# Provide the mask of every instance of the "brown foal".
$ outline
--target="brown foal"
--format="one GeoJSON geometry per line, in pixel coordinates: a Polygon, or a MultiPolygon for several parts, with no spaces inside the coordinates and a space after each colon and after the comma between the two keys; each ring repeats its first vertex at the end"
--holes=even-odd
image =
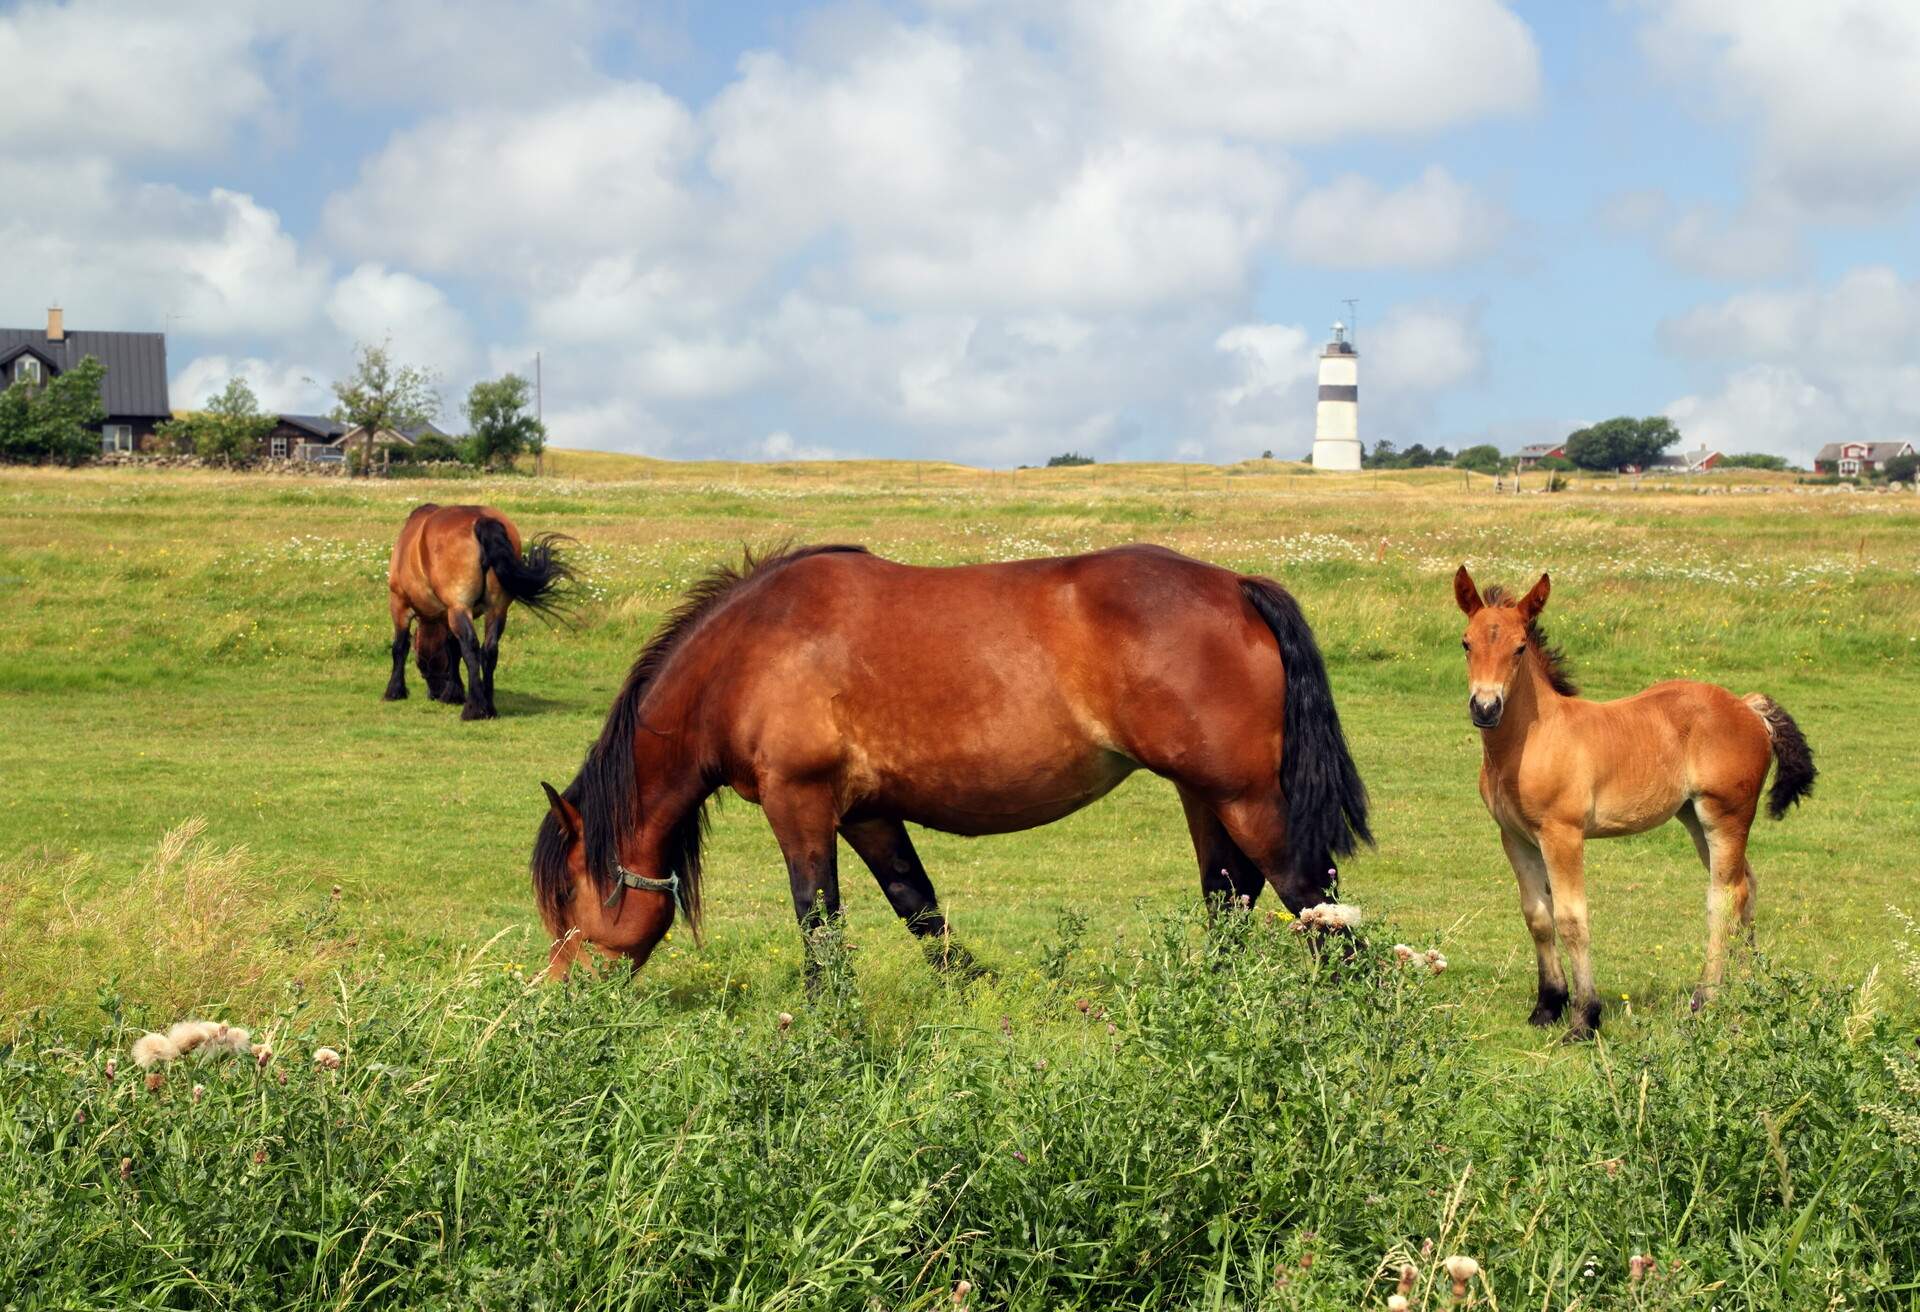
{"type": "Polygon", "coordinates": [[[1142,767],[1173,780],[1179,791],[1209,902],[1256,898],[1265,882],[1296,912],[1333,896],[1334,860],[1367,836],[1365,792],[1346,748],[1319,651],[1297,604],[1280,586],[1147,545],[1061,558],[935,569],[895,564],[853,546],[783,551],[707,577],[643,650],[579,773],[563,794],[552,790],[531,863],[536,900],[554,940],[550,969],[562,975],[588,943],[641,964],[682,910],[698,934],[704,801],[722,786],[761,806],[781,848],[802,933],[840,912],[837,837],[867,864],[896,913],[946,961],[945,922],[906,823],[970,836],[1039,827],[1092,803],[1142,767]]]}
{"type": "Polygon", "coordinates": [[[1600,1025],[1601,1007],[1592,975],[1584,871],[1584,840],[1643,832],[1677,817],[1688,830],[1709,874],[1707,959],[1694,1004],[1700,1006],[1722,979],[1731,926],[1736,919],[1751,933],[1756,881],[1747,858],[1748,837],[1769,767],[1778,764],[1767,807],[1776,820],[1811,790],[1816,774],[1807,743],[1787,711],[1761,693],[1739,697],[1713,684],[1665,681],[1629,698],[1600,703],[1581,699],[1537,622],[1551,588],[1546,574],[1517,603],[1495,587],[1483,599],[1463,565],[1453,581],[1457,604],[1469,619],[1465,636],[1472,722],[1481,732],[1484,751],[1478,786],[1519,884],[1522,911],[1537,950],[1539,996],[1530,1020],[1541,1026],[1560,1019],[1570,996],[1555,948],[1556,933],[1573,967],[1571,1037],[1587,1037],[1600,1025]]]}
{"type": "Polygon", "coordinates": [[[393,626],[392,669],[385,700],[406,698],[405,669],[412,625],[418,619],[418,664],[433,700],[463,705],[462,720],[494,718],[496,712],[492,685],[509,606],[516,601],[540,613],[551,613],[573,573],[553,548],[560,535],[540,535],[523,552],[519,532],[508,518],[491,507],[471,505],[443,507],[424,503],[409,514],[390,557],[389,606],[393,626]],[[485,616],[485,640],[475,634],[474,615],[485,616]],[[463,688],[459,664],[466,665],[467,677],[463,688]]]}

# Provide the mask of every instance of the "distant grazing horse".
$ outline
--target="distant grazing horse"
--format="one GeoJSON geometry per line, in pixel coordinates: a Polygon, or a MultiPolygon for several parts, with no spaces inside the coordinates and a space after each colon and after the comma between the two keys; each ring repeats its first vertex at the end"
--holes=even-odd
{"type": "Polygon", "coordinates": [[[1463,565],[1454,579],[1456,602],[1469,619],[1465,637],[1472,723],[1481,730],[1484,752],[1479,787],[1519,882],[1522,911],[1537,949],[1538,995],[1531,1022],[1547,1025],[1560,1018],[1570,995],[1553,945],[1556,930],[1574,968],[1572,1037],[1587,1037],[1600,1023],[1601,1007],[1592,977],[1583,860],[1584,840],[1643,832],[1677,817],[1688,830],[1709,873],[1707,958],[1694,1006],[1702,1004],[1722,979],[1731,921],[1736,917],[1751,934],[1755,879],[1746,856],[1748,836],[1770,763],[1778,763],[1767,807],[1775,820],[1811,791],[1817,773],[1806,741],[1788,713],[1764,694],[1737,697],[1719,686],[1689,681],[1665,681],[1629,698],[1599,704],[1579,698],[1561,657],[1536,623],[1551,588],[1546,574],[1516,604],[1498,587],[1481,596],[1463,565]]]}
{"type": "Polygon", "coordinates": [[[1318,647],[1294,599],[1278,585],[1146,545],[1077,556],[947,568],[909,567],[845,545],[779,551],[708,575],[643,649],[578,775],[561,795],[546,784],[549,806],[530,863],[538,906],[555,941],[549,966],[563,975],[587,942],[641,964],[681,910],[699,934],[704,801],[723,785],[762,807],[782,850],[803,935],[840,911],[836,833],[863,859],[896,912],[940,962],[946,923],[904,822],[965,835],[1008,833],[1054,822],[1101,797],[1140,767],[1173,780],[1181,797],[1209,901],[1257,897],[1264,881],[1296,912],[1333,894],[1333,860],[1367,835],[1365,793],[1344,741],[1318,647]]]}
{"type": "Polygon", "coordinates": [[[406,697],[405,669],[412,620],[418,619],[418,664],[433,699],[463,705],[463,721],[495,717],[493,678],[508,608],[516,601],[541,613],[551,612],[572,572],[554,549],[560,535],[540,535],[522,552],[520,534],[508,518],[492,507],[422,505],[410,514],[392,551],[389,576],[389,603],[393,625],[392,672],[384,697],[395,701],[406,697]],[[484,643],[475,637],[474,614],[486,616],[484,643]],[[455,645],[468,673],[464,689],[453,651],[455,645]]]}

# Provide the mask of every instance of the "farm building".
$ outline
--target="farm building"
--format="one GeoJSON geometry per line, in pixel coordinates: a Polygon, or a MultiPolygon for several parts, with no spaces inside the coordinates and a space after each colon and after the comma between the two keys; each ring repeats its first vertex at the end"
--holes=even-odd
{"type": "Polygon", "coordinates": [[[1814,469],[1816,473],[1849,476],[1874,472],[1896,457],[1915,454],[1914,444],[1908,441],[1876,442],[1851,441],[1825,444],[1815,456],[1814,469]]]}
{"type": "MultiPolygon", "coordinates": [[[[1718,464],[1723,457],[1721,452],[1703,446],[1693,451],[1663,454],[1655,458],[1643,472],[1656,473],[1679,473],[1694,474],[1708,472],[1718,464]]],[[[1625,472],[1640,472],[1629,467],[1625,472]]]]}
{"type": "Polygon", "coordinates": [[[102,453],[138,451],[150,445],[158,425],[170,418],[165,339],[163,332],[66,331],[62,309],[49,308],[45,329],[0,329],[0,386],[43,384],[92,355],[106,368],[101,389],[106,416],[99,427],[102,453]]]}
{"type": "MultiPolygon", "coordinates": [[[[275,426],[262,441],[260,455],[268,458],[301,460],[319,463],[338,463],[362,436],[363,430],[327,416],[280,414],[275,426]]],[[[411,446],[428,436],[449,437],[443,431],[430,423],[401,431],[383,430],[376,434],[376,443],[411,446]]]]}
{"type": "Polygon", "coordinates": [[[1532,468],[1544,459],[1557,457],[1564,458],[1566,453],[1566,446],[1564,442],[1531,444],[1521,447],[1515,458],[1519,469],[1532,468]]]}

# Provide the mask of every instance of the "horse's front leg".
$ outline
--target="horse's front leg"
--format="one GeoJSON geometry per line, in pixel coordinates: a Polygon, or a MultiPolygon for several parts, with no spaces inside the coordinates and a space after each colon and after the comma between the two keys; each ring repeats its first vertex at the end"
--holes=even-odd
{"type": "Polygon", "coordinates": [[[470,720],[493,718],[494,713],[487,697],[487,684],[482,664],[479,644],[469,612],[463,608],[450,608],[448,615],[449,624],[458,641],[467,676],[466,694],[461,719],[470,720]]]}
{"type": "Polygon", "coordinates": [[[787,865],[793,902],[807,956],[806,977],[810,989],[817,986],[821,966],[816,951],[827,929],[840,918],[841,905],[837,871],[837,810],[831,789],[823,784],[776,781],[761,785],[760,801],[787,865]]]}
{"type": "Polygon", "coordinates": [[[1537,1003],[1529,1018],[1531,1025],[1542,1026],[1557,1022],[1564,1013],[1568,999],[1567,982],[1555,948],[1555,903],[1545,856],[1529,839],[1501,828],[1501,841],[1518,883],[1522,913],[1536,949],[1537,967],[1537,1003]]]}
{"type": "Polygon", "coordinates": [[[1572,968],[1571,995],[1573,1014],[1568,1037],[1576,1039],[1590,1038],[1601,1024],[1601,1004],[1594,981],[1591,960],[1587,900],[1584,885],[1584,833],[1580,825],[1554,822],[1542,827],[1538,836],[1549,879],[1554,927],[1572,968]]]}
{"type": "Polygon", "coordinates": [[[497,612],[490,612],[487,617],[484,639],[481,650],[481,665],[485,677],[484,702],[489,714],[496,713],[494,694],[494,675],[498,659],[500,641],[503,634],[506,620],[506,609],[503,605],[497,612]]]}

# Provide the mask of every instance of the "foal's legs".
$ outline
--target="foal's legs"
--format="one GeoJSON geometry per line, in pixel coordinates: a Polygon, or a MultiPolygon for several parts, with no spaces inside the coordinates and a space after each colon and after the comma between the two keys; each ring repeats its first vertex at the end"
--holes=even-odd
{"type": "Polygon", "coordinates": [[[400,700],[408,697],[404,672],[411,641],[411,609],[396,596],[390,594],[390,612],[394,629],[391,649],[392,657],[392,670],[389,682],[383,695],[385,700],[400,700]]]}
{"type": "Polygon", "coordinates": [[[1574,1013],[1570,1028],[1570,1038],[1588,1038],[1600,1026],[1601,1006],[1592,972],[1587,902],[1584,885],[1584,832],[1579,826],[1565,823],[1543,826],[1539,832],[1539,846],[1548,872],[1555,929],[1572,967],[1572,998],[1574,1013]]]}
{"type": "Polygon", "coordinates": [[[464,606],[449,608],[447,619],[453,633],[457,638],[467,673],[466,697],[461,718],[465,720],[492,718],[494,714],[487,693],[488,686],[479,647],[470,612],[464,606]]]}
{"type": "Polygon", "coordinates": [[[1518,882],[1522,913],[1536,949],[1537,967],[1537,1002],[1529,1019],[1536,1027],[1551,1024],[1562,1018],[1568,999],[1567,983],[1554,944],[1554,900],[1545,859],[1540,849],[1523,836],[1501,829],[1501,842],[1518,882]]]}
{"type": "MultiPolygon", "coordinates": [[[[840,916],[841,906],[837,869],[837,810],[831,790],[823,785],[773,782],[762,785],[761,804],[787,864],[795,914],[809,947],[816,932],[840,916]]],[[[808,952],[807,977],[811,986],[818,972],[818,964],[808,952]]]]}
{"type": "Polygon", "coordinates": [[[1752,874],[1745,855],[1757,798],[1748,800],[1742,805],[1731,805],[1704,794],[1695,799],[1690,819],[1685,808],[1681,814],[1709,869],[1707,950],[1702,980],[1692,996],[1695,1009],[1705,1004],[1722,981],[1734,917],[1751,934],[1754,895],[1752,874]]]}
{"type": "Polygon", "coordinates": [[[1234,842],[1210,805],[1198,794],[1184,787],[1178,788],[1199,866],[1203,898],[1210,911],[1243,897],[1249,907],[1257,900],[1264,883],[1261,871],[1234,842]]]}

